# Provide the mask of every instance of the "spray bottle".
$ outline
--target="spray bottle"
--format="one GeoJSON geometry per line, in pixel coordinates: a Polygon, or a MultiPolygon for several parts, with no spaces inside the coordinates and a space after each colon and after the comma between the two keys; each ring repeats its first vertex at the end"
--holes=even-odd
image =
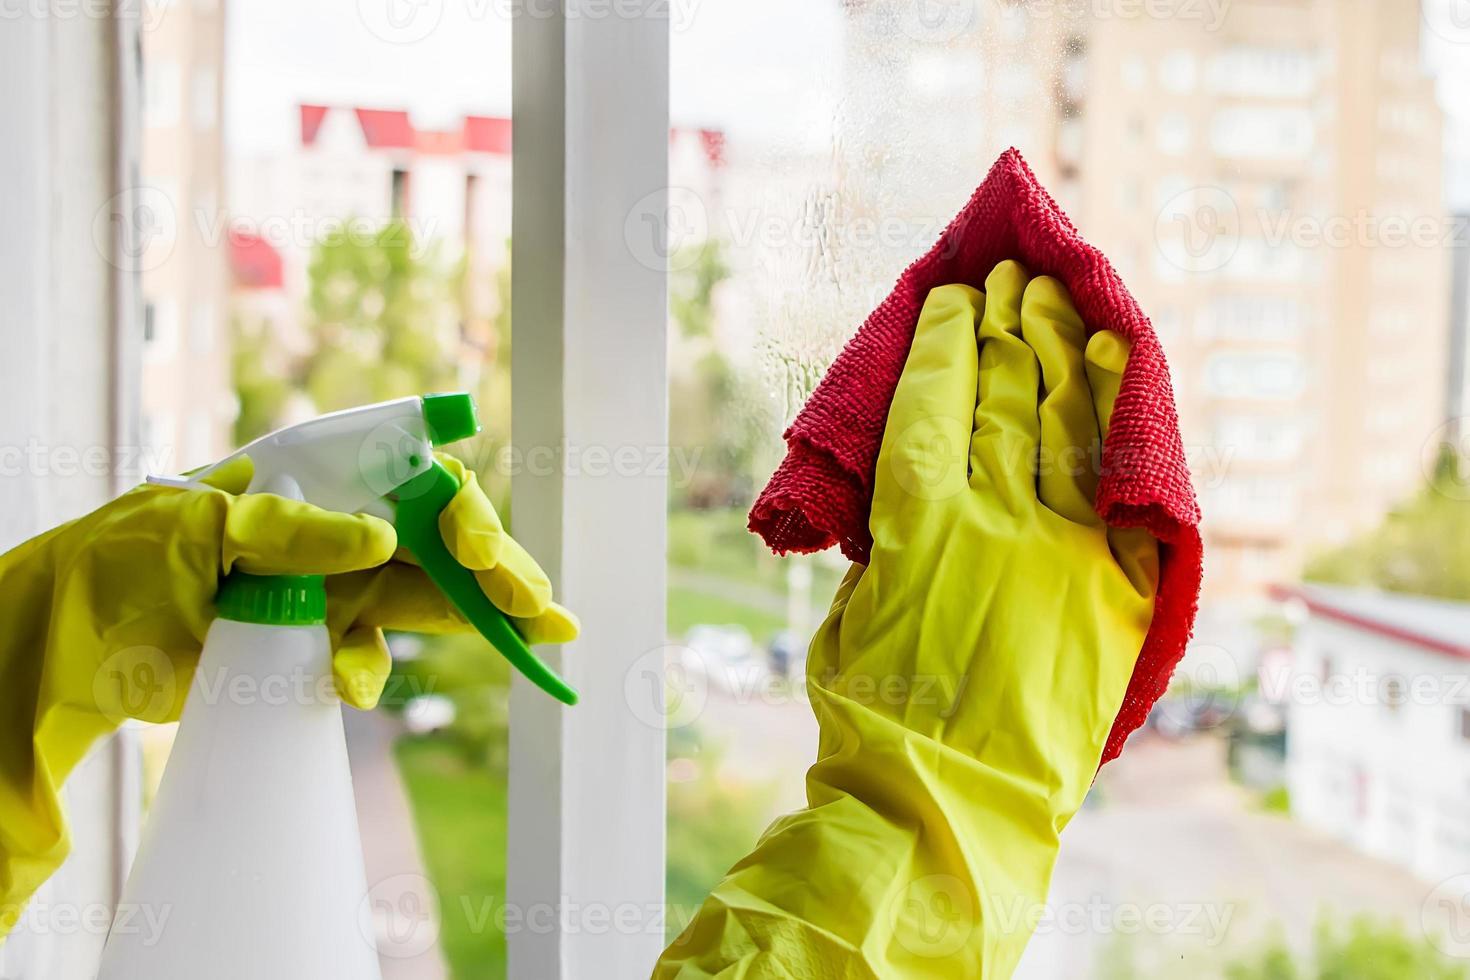
{"type": "MultiPolygon", "coordinates": [[[[208,632],[176,739],[104,952],[98,980],[379,980],[379,972],[340,708],[334,694],[322,576],[256,576],[232,571],[217,593],[217,618],[208,632]],[[143,908],[164,927],[158,935],[124,927],[143,908]]],[[[215,466],[249,455],[255,469],[248,493],[273,492],[339,512],[372,514],[393,522],[400,540],[446,597],[522,673],[561,702],[575,704],[576,693],[530,650],[516,629],[484,595],[471,572],[457,564],[441,540],[437,518],[458,489],[454,476],[433,458],[433,447],[465,438],[480,430],[470,395],[455,393],[405,398],[326,415],[261,437],[215,466]]],[[[189,478],[154,478],[156,482],[195,488],[208,469],[189,478]]]]}

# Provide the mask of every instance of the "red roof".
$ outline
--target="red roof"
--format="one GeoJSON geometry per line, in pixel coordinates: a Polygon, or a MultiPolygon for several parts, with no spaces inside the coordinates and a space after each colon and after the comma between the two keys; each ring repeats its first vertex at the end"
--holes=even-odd
{"type": "Polygon", "coordinates": [[[510,119],[501,117],[469,116],[464,120],[463,135],[464,147],[469,151],[509,155],[512,148],[512,124],[510,119]]]}
{"type": "MultiPolygon", "coordinates": [[[[431,155],[454,155],[466,152],[488,153],[508,156],[511,151],[512,120],[503,117],[467,116],[458,130],[418,130],[407,110],[359,108],[352,109],[367,146],[374,149],[409,150],[431,155]]],[[[299,108],[302,146],[315,145],[328,112],[345,110],[327,106],[302,104],[299,108]]]]}
{"type": "Polygon", "coordinates": [[[1460,628],[1470,615],[1470,605],[1420,597],[1388,594],[1373,594],[1369,591],[1313,585],[1289,586],[1277,585],[1270,588],[1271,597],[1279,601],[1300,600],[1311,613],[1387,638],[1415,645],[1424,649],[1464,659],[1470,659],[1470,637],[1460,628]],[[1452,617],[1454,626],[1445,627],[1452,617]]]}
{"type": "Polygon", "coordinates": [[[315,141],[322,123],[328,110],[326,106],[302,104],[300,107],[301,137],[303,145],[312,145],[315,141]]]}
{"type": "MultiPolygon", "coordinates": [[[[459,130],[418,130],[406,110],[359,108],[353,109],[367,146],[376,149],[406,149],[433,155],[453,155],[468,152],[510,156],[512,149],[512,120],[504,117],[472,115],[465,117],[459,130]]],[[[347,111],[328,106],[304,104],[299,106],[302,146],[315,145],[327,112],[347,111]]],[[[722,130],[703,128],[694,131],[710,165],[717,169],[725,164],[726,135],[722,130]]],[[[671,129],[670,139],[691,131],[671,129]]]]}
{"type": "Polygon", "coordinates": [[[417,134],[407,111],[357,108],[355,111],[368,146],[375,148],[406,149],[415,147],[417,134]]]}
{"type": "Polygon", "coordinates": [[[244,289],[279,289],[284,285],[283,262],[280,253],[267,241],[254,233],[239,229],[232,229],[228,234],[229,260],[235,284],[244,289]]]}

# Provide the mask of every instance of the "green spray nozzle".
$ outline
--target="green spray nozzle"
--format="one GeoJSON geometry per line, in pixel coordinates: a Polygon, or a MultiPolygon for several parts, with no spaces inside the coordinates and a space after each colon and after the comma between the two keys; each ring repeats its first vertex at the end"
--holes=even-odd
{"type": "MultiPolygon", "coordinates": [[[[247,493],[271,492],[342,513],[370,513],[393,522],[402,545],[414,555],[430,579],[469,622],[528,679],[565,704],[576,704],[577,692],[534,654],[512,622],[485,596],[472,572],[456,562],[441,538],[438,519],[460,488],[455,476],[434,458],[433,448],[472,436],[480,430],[474,399],[466,392],[455,392],[402,398],[327,414],[260,437],[208,470],[186,477],[149,479],[176,486],[197,486],[200,478],[244,455],[252,459],[253,475],[247,493]]],[[[295,601],[292,582],[251,583],[244,578],[226,582],[218,600],[222,615],[251,622],[294,623],[296,615],[316,615],[315,608],[295,601]]]]}
{"type": "Polygon", "coordinates": [[[401,543],[413,554],[429,577],[466,619],[518,670],[541,689],[565,704],[574,705],[579,700],[576,691],[534,654],[508,617],[485,596],[472,572],[458,563],[443,542],[438,523],[439,515],[459,490],[457,479],[435,459],[429,468],[397,489],[391,496],[396,505],[395,526],[401,543]]]}
{"type": "MultiPolygon", "coordinates": [[[[414,555],[427,575],[467,620],[520,672],[547,693],[569,706],[578,703],[578,693],[534,654],[512,622],[482,591],[472,572],[458,563],[443,542],[438,519],[460,488],[457,479],[437,459],[430,459],[428,467],[389,493],[395,512],[395,527],[401,544],[414,555]]],[[[464,392],[423,395],[422,413],[429,440],[435,447],[475,435],[480,429],[473,397],[464,392]]]]}

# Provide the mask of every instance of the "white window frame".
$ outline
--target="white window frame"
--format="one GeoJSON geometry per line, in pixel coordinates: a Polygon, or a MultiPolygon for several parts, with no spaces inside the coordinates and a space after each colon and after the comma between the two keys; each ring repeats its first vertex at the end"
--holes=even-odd
{"type": "MultiPolygon", "coordinates": [[[[136,443],[141,304],[137,284],[135,229],[127,219],[137,181],[139,108],[138,19],[117,7],[109,17],[59,16],[43,11],[8,19],[0,33],[0,87],[12,96],[1,104],[0,211],[10,219],[12,233],[0,238],[0,342],[8,353],[0,396],[0,446],[101,447],[113,452],[136,443]]],[[[139,758],[131,731],[99,744],[68,780],[64,791],[71,816],[72,855],[30,903],[36,922],[25,920],[0,947],[0,977],[86,980],[94,975],[105,936],[97,928],[65,929],[47,920],[48,910],[94,910],[116,900],[135,845],[141,791],[139,758]]],[[[0,551],[103,503],[133,477],[116,466],[107,475],[50,472],[42,467],[0,481],[0,551]]]]}
{"type": "Polygon", "coordinates": [[[507,907],[515,917],[508,929],[509,976],[545,978],[646,977],[664,944],[665,732],[656,720],[638,716],[626,692],[630,683],[645,692],[648,670],[661,671],[665,640],[666,471],[658,462],[667,445],[666,249],[634,246],[639,232],[666,239],[669,119],[669,25],[665,4],[644,0],[595,17],[566,0],[516,17],[513,24],[512,441],[521,464],[511,479],[515,535],[545,566],[561,598],[582,617],[583,638],[560,652],[545,652],[582,694],[579,706],[564,708],[517,676],[511,690],[507,907]]]}
{"type": "MultiPolygon", "coordinates": [[[[665,250],[633,247],[632,234],[666,230],[669,62],[667,5],[648,0],[593,17],[566,0],[553,10],[525,8],[514,22],[513,439],[526,460],[512,480],[516,536],[543,561],[562,599],[582,616],[584,638],[562,651],[543,651],[582,693],[582,704],[566,709],[516,677],[511,693],[509,853],[507,894],[510,976],[554,978],[646,976],[664,943],[665,732],[657,720],[636,712],[624,690],[630,681],[645,695],[648,672],[661,669],[665,632],[667,390],[665,250]],[[557,465],[539,465],[531,449],[550,450],[557,465]]],[[[26,234],[0,239],[0,288],[11,314],[0,327],[16,357],[0,426],[16,440],[37,432],[54,439],[89,438],[117,447],[137,440],[138,291],[126,241],[63,241],[58,226],[92,234],[91,221],[54,222],[46,209],[57,187],[79,188],[66,199],[90,209],[111,193],[120,213],[138,180],[140,110],[136,22],[116,13],[113,18],[24,19],[0,34],[0,73],[9,91],[33,93],[0,109],[10,139],[0,148],[1,198],[26,234]],[[45,430],[38,414],[56,390],[105,391],[99,404],[75,402],[64,431],[45,430]],[[70,350],[97,350],[96,379],[80,377],[77,362],[51,359],[66,325],[95,335],[67,340],[70,350]],[[67,257],[109,251],[87,277],[67,257]],[[82,73],[82,53],[109,50],[113,61],[82,73]],[[103,148],[90,156],[75,152],[86,137],[103,148]],[[82,316],[85,302],[107,315],[82,316]]],[[[136,754],[124,744],[115,750],[97,789],[113,802],[100,870],[68,898],[110,901],[131,855],[137,787],[136,754]]],[[[86,509],[119,488],[98,485],[75,501],[50,498],[31,481],[15,481],[5,495],[11,543],[58,518],[57,509],[86,509]]],[[[52,962],[41,971],[58,980],[74,975],[52,962]]],[[[73,944],[66,959],[96,959],[73,944]]]]}

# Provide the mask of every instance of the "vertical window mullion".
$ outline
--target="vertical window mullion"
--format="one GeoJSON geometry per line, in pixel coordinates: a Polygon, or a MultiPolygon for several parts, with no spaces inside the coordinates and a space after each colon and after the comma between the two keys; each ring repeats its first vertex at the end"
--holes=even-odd
{"type": "Polygon", "coordinates": [[[513,28],[512,487],[514,534],[547,567],[560,598],[581,616],[584,637],[561,652],[547,654],[581,693],[581,704],[565,709],[519,678],[512,683],[507,927],[511,977],[646,976],[663,943],[664,819],[664,731],[636,695],[659,677],[665,634],[666,453],[667,437],[665,216],[668,146],[668,22],[665,4],[652,0],[581,10],[567,3],[518,5],[513,28]]]}

